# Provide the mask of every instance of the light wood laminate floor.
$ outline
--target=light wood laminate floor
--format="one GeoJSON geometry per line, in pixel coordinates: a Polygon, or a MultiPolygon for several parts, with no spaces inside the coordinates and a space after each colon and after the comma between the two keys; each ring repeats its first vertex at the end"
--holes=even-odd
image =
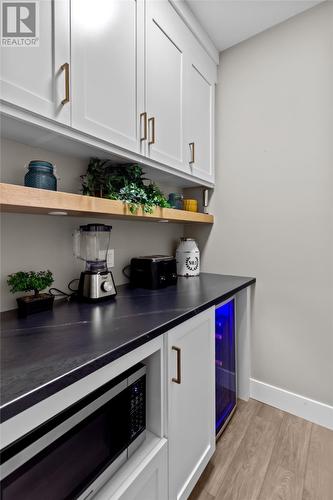
{"type": "Polygon", "coordinates": [[[254,400],[239,401],[238,407],[229,425],[217,443],[216,451],[191,495],[189,500],[333,500],[333,431],[324,428],[254,400]]]}

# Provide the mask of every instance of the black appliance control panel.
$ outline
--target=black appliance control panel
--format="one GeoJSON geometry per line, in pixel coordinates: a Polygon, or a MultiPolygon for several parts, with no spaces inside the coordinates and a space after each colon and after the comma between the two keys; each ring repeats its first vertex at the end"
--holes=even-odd
{"type": "Polygon", "coordinates": [[[145,375],[128,387],[129,391],[129,403],[130,407],[129,418],[129,442],[131,442],[135,439],[138,434],[142,432],[145,428],[146,416],[146,407],[145,403],[146,399],[146,375],[145,375]]]}

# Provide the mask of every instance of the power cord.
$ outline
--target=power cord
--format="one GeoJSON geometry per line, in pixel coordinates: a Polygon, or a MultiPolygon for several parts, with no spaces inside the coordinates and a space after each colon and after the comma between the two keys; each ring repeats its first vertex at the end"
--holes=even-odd
{"type": "Polygon", "coordinates": [[[129,265],[125,266],[122,270],[122,272],[126,278],[130,280],[130,275],[126,273],[126,270],[131,268],[130,267],[132,266],[129,265]]]}
{"type": "Polygon", "coordinates": [[[73,297],[77,295],[78,291],[78,287],[77,289],[74,289],[70,286],[75,282],[80,280],[78,279],[74,279],[70,281],[67,286],[71,293],[67,293],[55,287],[50,288],[49,290],[49,294],[55,297],[63,296],[67,297],[67,299],[68,301],[72,299],[73,297]]]}
{"type": "Polygon", "coordinates": [[[79,279],[74,279],[70,281],[68,285],[68,289],[72,292],[76,293],[78,292],[78,288],[76,289],[71,288],[72,283],[79,281],[79,279]]]}

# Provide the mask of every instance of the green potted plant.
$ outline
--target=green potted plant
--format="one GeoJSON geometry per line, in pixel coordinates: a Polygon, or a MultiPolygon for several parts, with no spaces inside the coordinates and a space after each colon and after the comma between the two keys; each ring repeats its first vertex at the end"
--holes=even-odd
{"type": "Polygon", "coordinates": [[[141,206],[145,213],[152,213],[155,207],[169,208],[170,206],[164,195],[155,183],[151,182],[143,176],[145,175],[141,166],[136,164],[120,165],[113,165],[110,160],[101,160],[97,158],[91,158],[87,169],[87,173],[81,176],[82,184],[82,191],[84,195],[99,196],[114,200],[120,200],[127,204],[131,213],[135,214],[141,206]]]}
{"type": "Polygon", "coordinates": [[[54,300],[54,296],[48,293],[39,293],[43,290],[52,285],[53,281],[54,281],[52,272],[49,270],[43,271],[33,272],[35,271],[25,272],[21,271],[9,275],[7,280],[11,293],[33,291],[35,294],[17,298],[18,310],[20,316],[26,316],[30,314],[52,309],[54,300]]]}

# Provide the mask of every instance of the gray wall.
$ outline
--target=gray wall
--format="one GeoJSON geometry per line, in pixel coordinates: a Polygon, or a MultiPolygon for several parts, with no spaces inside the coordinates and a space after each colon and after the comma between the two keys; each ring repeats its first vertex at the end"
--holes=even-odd
{"type": "MultiPolygon", "coordinates": [[[[55,282],[53,286],[66,290],[67,284],[71,279],[77,277],[82,267],[80,262],[73,256],[72,247],[72,232],[80,225],[96,219],[65,217],[12,214],[1,214],[1,310],[16,308],[15,298],[21,294],[10,295],[6,281],[7,275],[20,270],[28,270],[51,269],[55,276],[55,282]]],[[[168,254],[173,253],[179,237],[183,235],[183,224],[162,224],[150,222],[124,221],[105,219],[98,219],[98,221],[111,224],[113,226],[111,247],[115,249],[115,265],[113,272],[116,284],[120,284],[126,281],[122,273],[122,268],[129,263],[130,257],[155,253],[168,254]]],[[[55,163],[57,168],[57,174],[60,178],[58,187],[59,191],[80,192],[80,174],[86,170],[87,162],[82,160],[46,151],[8,140],[1,140],[1,181],[16,184],[23,184],[23,179],[25,172],[24,165],[32,159],[44,159],[55,163]]],[[[162,186],[166,193],[173,190],[171,186],[162,186]]]]}
{"type": "Polygon", "coordinates": [[[203,253],[203,271],[256,276],[255,319],[252,343],[252,377],[262,381],[328,404],[333,405],[333,108],[333,3],[329,2],[312,9],[221,54],[217,101],[217,131],[216,135],[217,157],[217,184],[210,208],[217,218],[212,230],[196,231],[203,253]]]}

